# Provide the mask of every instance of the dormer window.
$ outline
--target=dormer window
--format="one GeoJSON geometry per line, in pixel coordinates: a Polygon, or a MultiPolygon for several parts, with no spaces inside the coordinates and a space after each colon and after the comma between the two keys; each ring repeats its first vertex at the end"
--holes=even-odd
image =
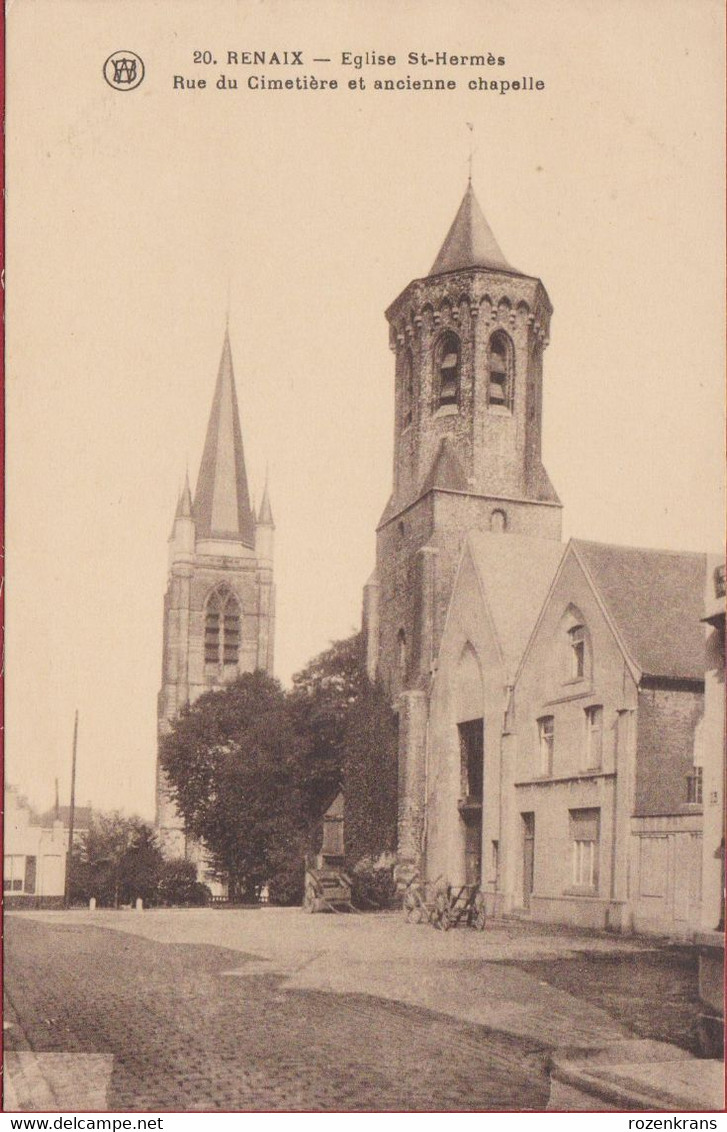
{"type": "Polygon", "coordinates": [[[585,630],[582,625],[576,625],[570,629],[568,633],[570,649],[570,678],[573,680],[583,679],[585,672],[585,651],[586,645],[585,630]]]}
{"type": "Polygon", "coordinates": [[[488,405],[494,407],[498,407],[511,410],[513,401],[513,346],[508,336],[502,331],[495,331],[490,340],[488,360],[489,368],[488,405]]]}
{"type": "Polygon", "coordinates": [[[453,332],[446,332],[440,340],[437,351],[438,397],[438,406],[457,405],[459,400],[460,374],[460,341],[453,332]]]}

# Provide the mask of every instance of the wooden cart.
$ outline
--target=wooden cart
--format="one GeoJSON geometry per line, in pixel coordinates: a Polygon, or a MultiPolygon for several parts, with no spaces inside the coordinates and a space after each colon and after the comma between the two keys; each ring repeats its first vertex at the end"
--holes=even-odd
{"type": "Polygon", "coordinates": [[[423,883],[417,873],[406,884],[403,892],[402,907],[406,921],[410,923],[429,923],[434,910],[438,893],[446,884],[440,876],[433,882],[423,883]]]}
{"type": "Polygon", "coordinates": [[[307,912],[357,912],[351,901],[352,885],[350,877],[339,868],[325,866],[320,868],[306,867],[303,903],[303,909],[307,912]]]}
{"type": "Polygon", "coordinates": [[[437,893],[429,921],[439,930],[446,931],[453,927],[462,925],[469,926],[479,931],[484,931],[486,924],[486,904],[485,897],[478,885],[470,885],[454,886],[448,885],[437,893]]]}

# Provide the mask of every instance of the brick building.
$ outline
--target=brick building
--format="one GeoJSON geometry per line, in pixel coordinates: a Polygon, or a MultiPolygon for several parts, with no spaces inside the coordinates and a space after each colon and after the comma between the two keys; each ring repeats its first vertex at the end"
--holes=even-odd
{"type": "MultiPolygon", "coordinates": [[[[158,700],[158,733],[160,741],[183,706],[206,691],[223,686],[239,674],[260,669],[273,674],[275,599],[273,579],[274,524],[267,483],[257,517],[250,503],[229,335],[226,331],[194,499],[187,479],[179,499],[169,542],[169,573],[164,605],[162,684],[158,700]]],[[[171,799],[158,762],[157,775],[156,823],[165,852],[172,857],[188,853],[183,823],[171,799]]]]}

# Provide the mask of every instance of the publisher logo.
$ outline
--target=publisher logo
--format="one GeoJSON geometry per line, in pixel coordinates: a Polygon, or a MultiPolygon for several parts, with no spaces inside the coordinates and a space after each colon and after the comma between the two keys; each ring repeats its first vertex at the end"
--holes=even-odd
{"type": "Polygon", "coordinates": [[[143,60],[135,52],[125,51],[117,51],[108,57],[103,68],[104,78],[111,87],[117,90],[132,90],[139,86],[143,80],[145,72],[143,60]]]}

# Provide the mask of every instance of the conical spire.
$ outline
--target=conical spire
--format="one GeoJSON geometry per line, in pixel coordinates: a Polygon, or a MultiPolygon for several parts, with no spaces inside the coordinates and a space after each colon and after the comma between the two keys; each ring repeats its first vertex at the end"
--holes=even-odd
{"type": "Polygon", "coordinates": [[[512,272],[517,270],[507,263],[483,214],[470,181],[457,213],[429,275],[433,276],[473,267],[481,267],[512,272]]]}
{"type": "Polygon", "coordinates": [[[226,330],[216,385],[193,506],[198,538],[228,539],[239,541],[250,547],[254,547],[254,524],[250,506],[229,334],[226,330]]]}
{"type": "Polygon", "coordinates": [[[268,476],[266,471],[265,484],[259,512],[257,520],[258,524],[273,527],[275,526],[269,497],[268,476]]]}
{"type": "Polygon", "coordinates": [[[192,517],[192,502],[188,471],[185,473],[185,481],[183,489],[180,495],[175,515],[175,519],[192,517]]]}

